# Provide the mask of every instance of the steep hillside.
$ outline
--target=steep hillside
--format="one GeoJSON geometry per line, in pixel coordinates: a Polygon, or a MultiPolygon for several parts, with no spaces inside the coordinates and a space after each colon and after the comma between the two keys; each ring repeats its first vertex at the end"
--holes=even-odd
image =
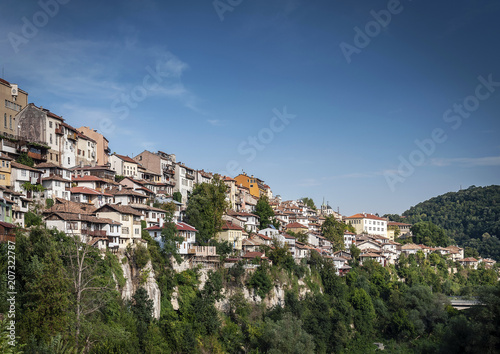
{"type": "Polygon", "coordinates": [[[486,187],[478,187],[472,186],[466,189],[441,195],[418,204],[403,213],[409,222],[415,223],[419,221],[430,221],[444,228],[450,237],[454,239],[459,245],[473,247],[477,249],[482,256],[500,259],[500,242],[498,238],[500,234],[500,186],[493,185],[486,187]]]}

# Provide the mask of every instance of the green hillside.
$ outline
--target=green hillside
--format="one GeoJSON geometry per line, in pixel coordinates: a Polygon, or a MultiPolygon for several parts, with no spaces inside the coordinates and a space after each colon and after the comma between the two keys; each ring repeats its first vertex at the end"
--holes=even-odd
{"type": "Polygon", "coordinates": [[[481,256],[500,259],[500,242],[498,238],[500,234],[500,186],[494,185],[486,187],[480,187],[472,186],[466,189],[441,195],[418,204],[403,213],[409,222],[414,223],[421,221],[429,221],[444,228],[450,237],[456,241],[459,246],[476,248],[481,256]]]}

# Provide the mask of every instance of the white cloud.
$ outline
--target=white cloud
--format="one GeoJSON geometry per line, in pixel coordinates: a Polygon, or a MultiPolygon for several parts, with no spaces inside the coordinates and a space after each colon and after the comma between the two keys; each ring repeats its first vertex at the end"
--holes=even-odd
{"type": "Polygon", "coordinates": [[[490,157],[468,158],[437,158],[431,159],[431,164],[440,167],[449,166],[472,167],[495,166],[500,166],[500,156],[492,156],[490,157]]]}
{"type": "Polygon", "coordinates": [[[208,119],[207,121],[210,125],[215,126],[223,126],[225,125],[223,121],[217,119],[213,119],[213,120],[208,119]]]}

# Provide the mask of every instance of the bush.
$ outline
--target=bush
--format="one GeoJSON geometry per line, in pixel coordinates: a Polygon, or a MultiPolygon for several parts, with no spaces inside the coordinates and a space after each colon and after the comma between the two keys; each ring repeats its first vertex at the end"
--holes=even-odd
{"type": "Polygon", "coordinates": [[[140,268],[144,268],[150,259],[150,255],[149,252],[147,248],[139,244],[135,247],[134,254],[134,261],[137,267],[140,268]]]}
{"type": "Polygon", "coordinates": [[[25,226],[28,227],[33,226],[37,226],[41,225],[42,221],[42,217],[30,211],[25,214],[25,226]]]}
{"type": "Polygon", "coordinates": [[[54,200],[49,198],[47,199],[46,200],[46,208],[49,209],[54,205],[54,200]]]}
{"type": "Polygon", "coordinates": [[[269,292],[272,288],[273,285],[271,279],[268,274],[267,269],[262,263],[261,265],[253,274],[248,281],[248,286],[254,289],[259,296],[263,299],[269,292]]]}

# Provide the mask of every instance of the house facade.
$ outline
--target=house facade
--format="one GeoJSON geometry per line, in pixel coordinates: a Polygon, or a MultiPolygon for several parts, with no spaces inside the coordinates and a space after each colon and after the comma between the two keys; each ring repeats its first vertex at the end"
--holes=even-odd
{"type": "Polygon", "coordinates": [[[352,225],[355,229],[357,234],[361,234],[364,233],[374,235],[387,236],[387,220],[372,214],[364,213],[359,213],[346,218],[346,222],[352,225]]]}

